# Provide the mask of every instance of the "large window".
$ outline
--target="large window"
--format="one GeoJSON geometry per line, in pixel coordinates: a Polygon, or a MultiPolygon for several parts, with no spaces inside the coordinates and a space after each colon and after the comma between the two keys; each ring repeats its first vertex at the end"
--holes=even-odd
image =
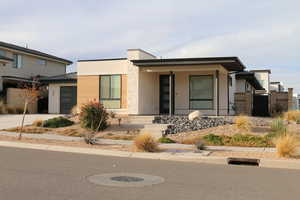
{"type": "Polygon", "coordinates": [[[198,75],[194,76],[190,76],[190,81],[189,85],[190,89],[189,99],[190,105],[190,109],[193,110],[209,109],[213,109],[213,101],[214,91],[213,86],[214,88],[213,80],[213,76],[211,75],[198,75]]]}
{"type": "Polygon", "coordinates": [[[21,68],[22,66],[22,56],[18,54],[13,54],[13,61],[14,59],[13,63],[13,67],[16,68],[21,68]]]}
{"type": "Polygon", "coordinates": [[[103,104],[105,108],[114,109],[120,108],[121,106],[121,76],[119,75],[106,75],[104,76],[100,76],[100,100],[102,104],[103,104]]]}
{"type": "Polygon", "coordinates": [[[5,51],[4,50],[0,50],[0,54],[1,56],[5,56],[5,51]]]}

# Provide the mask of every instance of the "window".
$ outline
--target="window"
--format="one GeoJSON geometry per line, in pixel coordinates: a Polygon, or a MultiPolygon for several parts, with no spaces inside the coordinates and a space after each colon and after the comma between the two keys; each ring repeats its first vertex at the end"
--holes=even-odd
{"type": "Polygon", "coordinates": [[[22,56],[18,54],[13,54],[13,58],[14,62],[13,60],[13,67],[15,68],[19,68],[17,69],[21,68],[22,64],[22,56]]]}
{"type": "Polygon", "coordinates": [[[38,59],[37,62],[37,64],[46,66],[47,62],[45,59],[38,59]]]}
{"type": "Polygon", "coordinates": [[[5,56],[5,51],[4,50],[0,50],[0,54],[1,56],[5,56]]]}
{"type": "Polygon", "coordinates": [[[198,75],[196,76],[190,76],[190,80],[189,85],[190,89],[189,100],[190,108],[191,110],[196,109],[213,109],[213,101],[214,91],[213,86],[214,88],[213,80],[214,80],[212,75],[198,75]]]}
{"type": "Polygon", "coordinates": [[[104,107],[110,109],[116,109],[121,107],[121,76],[119,75],[106,75],[104,76],[100,76],[100,100],[104,107]]]}

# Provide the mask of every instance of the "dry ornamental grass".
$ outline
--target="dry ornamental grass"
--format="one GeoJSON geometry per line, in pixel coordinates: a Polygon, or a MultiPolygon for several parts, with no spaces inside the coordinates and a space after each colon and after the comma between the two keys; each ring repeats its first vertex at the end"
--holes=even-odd
{"type": "Polygon", "coordinates": [[[154,137],[149,134],[140,134],[142,135],[138,135],[134,140],[134,144],[136,148],[138,151],[151,152],[155,152],[159,150],[158,146],[158,142],[156,141],[154,137]]]}
{"type": "Polygon", "coordinates": [[[300,145],[300,142],[299,137],[296,136],[291,134],[283,134],[274,140],[275,146],[276,144],[277,153],[279,157],[293,157],[297,156],[297,149],[300,145]]]}
{"type": "Polygon", "coordinates": [[[236,126],[240,131],[249,132],[251,130],[252,124],[250,119],[248,118],[250,117],[244,116],[240,116],[236,117],[234,121],[236,126]]]}

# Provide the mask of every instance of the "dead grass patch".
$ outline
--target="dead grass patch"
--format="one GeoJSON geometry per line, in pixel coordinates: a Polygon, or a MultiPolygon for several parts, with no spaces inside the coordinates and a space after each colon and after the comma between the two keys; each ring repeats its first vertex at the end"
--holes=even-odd
{"type": "MultiPolygon", "coordinates": [[[[52,129],[47,128],[35,127],[25,127],[27,126],[23,127],[22,132],[25,133],[32,133],[39,134],[46,133],[54,130],[52,129]]],[[[13,132],[18,132],[20,131],[20,127],[16,127],[14,128],[4,129],[4,131],[13,132]]]]}
{"type": "Polygon", "coordinates": [[[152,135],[151,137],[151,134],[144,133],[146,134],[141,134],[136,137],[135,136],[134,142],[134,146],[135,146],[137,151],[150,152],[155,152],[159,151],[158,144],[158,143],[152,135]]]}
{"type": "Polygon", "coordinates": [[[288,158],[297,156],[297,149],[300,145],[300,141],[299,137],[293,134],[284,134],[275,139],[274,140],[275,146],[276,144],[277,153],[279,157],[288,157],[288,158]]]}
{"type": "Polygon", "coordinates": [[[250,118],[247,116],[243,116],[243,115],[241,116],[237,116],[234,120],[236,126],[240,131],[249,132],[251,130],[252,124],[250,118]]]}

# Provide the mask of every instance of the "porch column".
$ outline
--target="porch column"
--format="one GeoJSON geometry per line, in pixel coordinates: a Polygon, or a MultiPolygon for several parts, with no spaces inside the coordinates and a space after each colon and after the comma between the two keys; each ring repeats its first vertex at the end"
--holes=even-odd
{"type": "Polygon", "coordinates": [[[216,116],[219,116],[219,70],[216,70],[216,116]]]}
{"type": "Polygon", "coordinates": [[[169,76],[169,114],[170,116],[174,114],[174,74],[171,70],[169,76]]]}

